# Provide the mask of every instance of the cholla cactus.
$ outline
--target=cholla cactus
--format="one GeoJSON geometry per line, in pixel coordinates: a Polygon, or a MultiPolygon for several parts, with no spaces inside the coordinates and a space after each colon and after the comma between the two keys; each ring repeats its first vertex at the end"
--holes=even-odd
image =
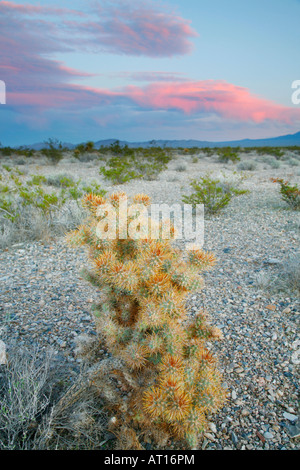
{"type": "MultiPolygon", "coordinates": [[[[128,236],[130,222],[137,221],[137,213],[128,217],[126,224],[104,211],[107,203],[112,204],[118,217],[126,194],[117,192],[107,200],[100,196],[87,195],[83,203],[89,210],[91,216],[87,223],[68,236],[71,243],[88,246],[92,267],[88,276],[89,281],[102,289],[103,300],[96,306],[94,314],[98,331],[104,338],[109,355],[94,374],[93,382],[108,402],[112,412],[115,434],[120,436],[123,448],[128,448],[124,442],[124,429],[127,429],[130,443],[134,432],[138,436],[147,435],[157,440],[160,435],[173,436],[187,443],[191,447],[195,447],[206,423],[207,414],[217,410],[224,404],[225,394],[214,358],[205,346],[206,341],[220,338],[220,331],[208,324],[205,314],[200,311],[194,318],[187,313],[185,302],[188,294],[203,287],[199,272],[212,266],[215,262],[214,256],[201,250],[189,251],[185,259],[183,253],[172,245],[172,240],[163,238],[151,239],[142,232],[143,223],[136,223],[136,233],[140,233],[140,237],[128,236]],[[109,231],[109,224],[113,219],[117,224],[116,238],[104,237],[109,231]]],[[[138,203],[143,210],[151,203],[147,195],[139,194],[132,199],[134,204],[138,203]]],[[[171,226],[171,233],[175,236],[171,226]]]]}

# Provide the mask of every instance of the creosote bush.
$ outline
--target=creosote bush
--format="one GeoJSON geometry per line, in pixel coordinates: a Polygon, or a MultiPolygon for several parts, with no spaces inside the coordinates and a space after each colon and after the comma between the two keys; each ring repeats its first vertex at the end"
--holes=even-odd
{"type": "Polygon", "coordinates": [[[209,174],[204,175],[197,180],[191,181],[190,185],[194,191],[189,195],[183,195],[182,200],[185,204],[192,204],[194,207],[198,204],[204,204],[205,212],[209,215],[217,214],[226,206],[227,206],[233,197],[247,193],[247,190],[238,189],[235,183],[232,183],[225,178],[221,179],[215,179],[209,174]]]}
{"type": "Polygon", "coordinates": [[[298,184],[293,185],[289,182],[279,178],[275,178],[277,179],[271,179],[272,182],[281,184],[280,185],[280,193],[283,200],[294,210],[300,210],[300,190],[297,185],[298,184]]]}
{"type": "MultiPolygon", "coordinates": [[[[87,246],[91,267],[87,272],[87,279],[101,291],[101,299],[94,309],[96,328],[108,352],[108,357],[92,366],[92,382],[104,399],[111,416],[109,428],[117,437],[117,449],[143,449],[141,443],[146,437],[161,447],[170,437],[192,448],[196,447],[200,436],[205,428],[208,415],[218,410],[224,403],[226,393],[221,384],[222,377],[217,368],[216,360],[208,349],[206,341],[221,338],[220,330],[210,325],[205,312],[200,311],[194,316],[189,315],[186,306],[187,294],[202,288],[202,280],[198,273],[213,266],[216,260],[212,254],[196,248],[185,253],[174,246],[175,232],[171,224],[170,237],[166,240],[163,223],[157,224],[159,238],[150,238],[147,231],[149,198],[143,194],[136,195],[128,209],[128,218],[124,221],[121,212],[122,204],[127,197],[124,192],[112,194],[108,199],[93,195],[87,195],[82,203],[90,211],[90,218],[86,223],[68,235],[68,242],[75,246],[87,246]],[[116,237],[108,237],[113,220],[117,226],[116,237]]],[[[155,223],[151,219],[151,228],[155,223]]]]}

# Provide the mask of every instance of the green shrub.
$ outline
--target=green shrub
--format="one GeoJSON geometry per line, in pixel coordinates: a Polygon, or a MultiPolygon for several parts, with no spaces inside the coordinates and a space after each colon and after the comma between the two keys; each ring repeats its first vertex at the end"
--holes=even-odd
{"type": "MultiPolygon", "coordinates": [[[[240,158],[238,155],[237,151],[235,151],[230,147],[226,147],[218,149],[217,153],[219,156],[219,161],[226,163],[230,162],[229,161],[234,163],[240,160],[240,158]]],[[[235,149],[238,150],[238,149],[239,148],[235,149]]]]}
{"type": "Polygon", "coordinates": [[[278,178],[270,180],[275,183],[279,183],[280,185],[280,193],[283,200],[294,210],[300,210],[300,191],[297,185],[291,185],[289,182],[279,178],[278,178]]]}
{"type": "Polygon", "coordinates": [[[60,161],[63,159],[63,151],[64,149],[61,142],[55,139],[50,139],[44,143],[48,146],[47,147],[42,149],[41,152],[44,155],[49,159],[51,163],[55,165],[60,161]]]}
{"type": "Polygon", "coordinates": [[[191,195],[182,197],[182,202],[195,206],[198,204],[204,204],[206,214],[216,214],[229,203],[232,198],[241,194],[245,194],[247,191],[239,189],[225,179],[223,180],[211,178],[209,174],[205,175],[198,180],[194,180],[190,183],[194,191],[191,195]]]}
{"type": "Polygon", "coordinates": [[[115,184],[121,184],[134,179],[142,179],[151,180],[155,179],[160,172],[167,168],[167,164],[172,158],[170,154],[160,148],[154,147],[147,149],[142,148],[134,149],[128,148],[127,146],[121,147],[117,141],[111,147],[117,155],[110,157],[107,162],[105,167],[100,167],[100,172],[105,178],[110,180],[115,184]]]}
{"type": "Polygon", "coordinates": [[[250,171],[254,171],[256,168],[256,166],[254,162],[249,160],[241,162],[237,165],[237,167],[239,170],[250,171]]]}

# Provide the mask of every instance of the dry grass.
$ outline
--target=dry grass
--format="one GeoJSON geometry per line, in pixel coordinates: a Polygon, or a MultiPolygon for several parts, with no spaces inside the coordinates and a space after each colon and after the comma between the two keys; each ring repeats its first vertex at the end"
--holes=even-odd
{"type": "MultiPolygon", "coordinates": [[[[73,383],[69,385],[68,372],[63,366],[59,367],[52,353],[44,353],[36,348],[32,350],[19,348],[14,345],[7,348],[7,363],[0,365],[0,450],[40,450],[55,449],[59,450],[76,449],[100,449],[111,437],[107,432],[107,418],[97,391],[89,379],[89,368],[79,371],[73,383]]],[[[78,350],[87,352],[89,348],[85,345],[78,350]]]]}

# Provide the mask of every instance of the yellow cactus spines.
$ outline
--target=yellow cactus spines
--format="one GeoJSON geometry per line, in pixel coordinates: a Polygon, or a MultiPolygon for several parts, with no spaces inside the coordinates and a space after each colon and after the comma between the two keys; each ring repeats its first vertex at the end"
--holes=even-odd
{"type": "Polygon", "coordinates": [[[105,204],[108,201],[103,197],[98,195],[90,194],[86,194],[83,199],[83,206],[90,210],[93,213],[95,213],[97,208],[101,205],[105,204]]]}
{"type": "Polygon", "coordinates": [[[206,269],[210,268],[216,264],[216,259],[213,253],[209,252],[205,252],[202,250],[197,249],[199,250],[190,250],[189,253],[189,259],[191,263],[192,264],[204,269],[206,269]]]}
{"type": "Polygon", "coordinates": [[[155,419],[163,415],[165,408],[165,395],[162,389],[158,387],[153,387],[144,393],[143,400],[143,407],[146,412],[150,416],[155,419]]]}
{"type": "Polygon", "coordinates": [[[121,351],[121,356],[130,369],[141,369],[146,364],[147,360],[147,350],[145,346],[138,344],[134,344],[130,343],[126,348],[121,351]]]}
{"type": "Polygon", "coordinates": [[[114,193],[109,198],[111,203],[116,207],[118,207],[121,201],[126,199],[127,197],[126,193],[122,191],[114,193]]]}
{"type": "Polygon", "coordinates": [[[147,436],[159,445],[161,437],[165,443],[170,438],[183,442],[191,447],[196,447],[206,424],[208,414],[221,408],[225,399],[225,394],[215,358],[206,346],[206,341],[221,338],[221,331],[209,324],[205,311],[192,316],[186,308],[188,295],[203,288],[201,272],[213,266],[216,260],[213,255],[198,248],[192,251],[184,252],[175,247],[173,241],[175,231],[171,223],[163,224],[150,219],[147,224],[147,212],[151,201],[147,195],[138,194],[129,202],[125,193],[119,191],[106,198],[86,194],[83,203],[89,210],[90,216],[86,223],[67,237],[72,244],[87,246],[91,267],[86,278],[102,292],[94,311],[96,328],[107,352],[106,358],[93,366],[93,381],[114,419],[114,435],[119,436],[118,445],[124,448],[140,449],[143,436],[147,436]],[[149,227],[158,227],[158,237],[154,237],[147,231],[149,227]],[[169,229],[170,239],[164,237],[169,229]]]}
{"type": "Polygon", "coordinates": [[[151,203],[151,198],[147,195],[140,193],[142,194],[138,194],[133,197],[133,203],[136,204],[144,204],[145,206],[149,206],[151,203]]]}

